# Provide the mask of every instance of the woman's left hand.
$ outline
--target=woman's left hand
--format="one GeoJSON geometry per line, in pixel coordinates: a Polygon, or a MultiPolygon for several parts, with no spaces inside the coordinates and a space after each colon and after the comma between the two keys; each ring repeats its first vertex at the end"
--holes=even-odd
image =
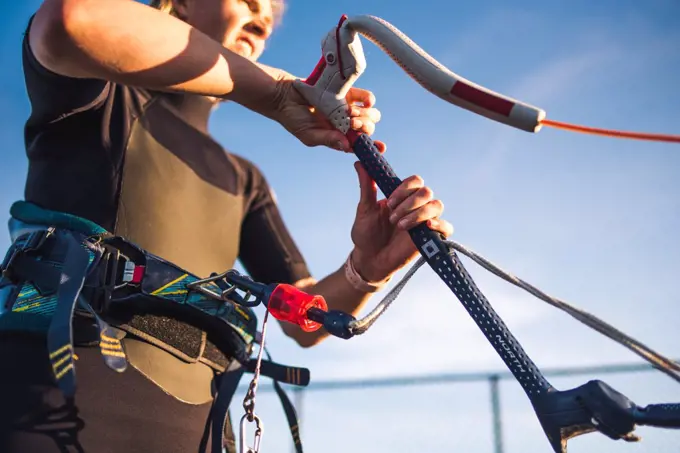
{"type": "Polygon", "coordinates": [[[351,234],[355,247],[353,251],[354,267],[365,280],[375,282],[382,281],[405,266],[419,254],[409,234],[408,230],[424,222],[432,229],[447,237],[453,234],[453,226],[448,222],[440,218],[444,209],[443,201],[434,198],[433,191],[423,183],[423,179],[418,176],[412,176],[402,181],[389,198],[377,201],[377,187],[359,161],[354,163],[358,175],[360,187],[360,200],[357,207],[357,212],[351,234]]]}

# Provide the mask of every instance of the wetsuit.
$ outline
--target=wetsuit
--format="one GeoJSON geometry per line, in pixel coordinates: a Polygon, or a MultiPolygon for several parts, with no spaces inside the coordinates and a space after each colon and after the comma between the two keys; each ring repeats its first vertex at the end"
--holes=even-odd
{"type": "MultiPolygon", "coordinates": [[[[26,35],[23,45],[23,67],[32,112],[25,125],[25,142],[29,163],[25,195],[26,201],[50,210],[72,214],[87,219],[194,274],[204,276],[232,268],[237,258],[255,281],[291,283],[309,276],[308,268],[285,227],[265,178],[254,164],[225,150],[207,134],[207,122],[213,104],[203,97],[152,92],[100,80],[73,79],[54,74],[39,64],[32,53],[26,35]]],[[[52,380],[44,342],[28,336],[0,335],[0,359],[4,363],[0,379],[0,449],[1,453],[38,452],[134,453],[139,452],[187,453],[197,451],[206,426],[216,371],[223,370],[226,358],[195,329],[162,316],[133,316],[123,327],[128,336],[123,340],[131,366],[123,373],[115,373],[104,365],[96,348],[77,346],[77,413],[60,410],[64,402],[52,380]]],[[[233,435],[228,425],[229,448],[233,452],[233,435]]]]}

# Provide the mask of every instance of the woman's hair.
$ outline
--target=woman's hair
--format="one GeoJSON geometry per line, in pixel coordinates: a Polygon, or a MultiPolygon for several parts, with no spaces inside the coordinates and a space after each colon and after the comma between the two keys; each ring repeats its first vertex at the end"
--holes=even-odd
{"type": "MultiPolygon", "coordinates": [[[[163,12],[175,15],[175,13],[172,4],[172,0],[150,0],[149,6],[153,7],[163,12]]],[[[285,0],[270,0],[271,2],[274,18],[274,24],[279,24],[282,18],[285,7],[285,0]]]]}

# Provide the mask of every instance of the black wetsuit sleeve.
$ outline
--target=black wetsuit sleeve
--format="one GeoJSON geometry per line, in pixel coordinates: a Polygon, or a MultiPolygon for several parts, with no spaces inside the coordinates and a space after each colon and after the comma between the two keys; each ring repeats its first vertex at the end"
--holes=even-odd
{"type": "Polygon", "coordinates": [[[239,258],[244,268],[254,280],[265,283],[292,283],[311,276],[306,263],[283,220],[269,185],[259,171],[255,171],[251,195],[251,201],[247,204],[248,208],[242,225],[239,258]]]}
{"type": "Polygon", "coordinates": [[[105,101],[110,82],[98,79],[71,78],[53,72],[43,66],[36,58],[30,46],[29,37],[33,17],[31,17],[24,35],[22,45],[22,63],[26,87],[31,106],[31,118],[27,125],[30,129],[32,124],[48,124],[65,118],[73,114],[94,108],[105,101]]]}

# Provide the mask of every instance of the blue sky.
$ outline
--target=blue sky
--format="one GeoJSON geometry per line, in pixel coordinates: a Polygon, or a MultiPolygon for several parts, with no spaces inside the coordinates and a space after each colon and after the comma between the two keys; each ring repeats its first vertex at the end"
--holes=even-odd
{"type": "MultiPolygon", "coordinates": [[[[445,217],[456,227],[455,239],[549,293],[582,307],[669,356],[680,357],[678,282],[680,247],[680,149],[678,145],[604,138],[546,129],[534,135],[518,131],[457,108],[427,93],[368,40],[363,41],[369,67],[357,84],[375,92],[383,117],[375,136],[388,144],[387,158],[401,177],[419,173],[446,205],[445,217]]],[[[567,2],[480,0],[476,2],[431,1],[423,4],[382,0],[331,2],[291,0],[281,28],[277,30],[262,61],[305,77],[319,58],[319,41],[343,14],[376,14],[395,25],[451,70],[472,81],[547,110],[547,118],[601,127],[680,134],[680,87],[680,6],[675,0],[567,2]]],[[[269,331],[269,346],[278,361],[311,367],[313,379],[355,378],[424,373],[503,369],[503,364],[450,291],[426,268],[421,269],[386,315],[366,335],[347,341],[332,339],[315,348],[301,351],[274,326],[269,331]]],[[[352,157],[325,149],[304,147],[279,127],[236,105],[226,105],[213,114],[210,130],[225,147],[258,163],[275,189],[286,222],[317,278],[339,268],[351,247],[349,234],[359,193],[352,157]]],[[[345,452],[344,443],[332,441],[338,434],[350,436],[355,451],[408,452],[425,447],[484,453],[492,452],[486,387],[479,385],[465,385],[310,394],[306,397],[302,433],[308,451],[345,452]],[[396,437],[385,428],[395,428],[408,434],[396,437]]],[[[638,356],[465,260],[474,278],[539,367],[570,366],[636,361],[638,356]]],[[[10,203],[22,196],[26,165],[21,128],[29,112],[21,73],[20,42],[25,23],[40,2],[33,0],[0,4],[4,25],[0,31],[2,92],[0,99],[3,150],[0,183],[0,219],[7,219],[10,203]]],[[[549,447],[517,383],[502,383],[506,452],[548,452],[549,447]]],[[[641,429],[642,444],[624,444],[593,434],[572,441],[570,452],[676,452],[680,433],[641,429]]],[[[607,376],[603,379],[639,403],[680,401],[680,387],[659,372],[640,375],[607,376]]],[[[269,452],[287,440],[280,408],[269,393],[259,403],[267,428],[262,449],[269,452]]],[[[554,380],[559,388],[578,385],[595,376],[554,380]]],[[[8,246],[7,234],[0,234],[0,249],[8,246]]]]}

